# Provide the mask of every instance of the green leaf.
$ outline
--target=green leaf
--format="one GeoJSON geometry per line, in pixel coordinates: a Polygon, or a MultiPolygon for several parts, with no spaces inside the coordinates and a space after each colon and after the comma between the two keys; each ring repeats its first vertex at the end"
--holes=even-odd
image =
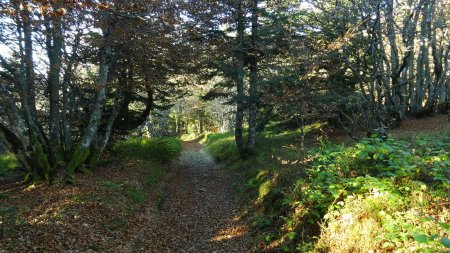
{"type": "Polygon", "coordinates": [[[424,234],[420,233],[417,233],[413,235],[414,240],[420,243],[427,243],[428,241],[428,236],[424,234]]]}
{"type": "Polygon", "coordinates": [[[441,241],[441,242],[445,247],[450,248],[450,239],[443,237],[442,237],[440,241],[441,241]]]}
{"type": "Polygon", "coordinates": [[[394,244],[388,241],[386,242],[384,242],[382,246],[382,248],[386,248],[394,246],[392,245],[394,244]]]}
{"type": "Polygon", "coordinates": [[[448,232],[450,232],[450,224],[445,223],[441,223],[440,221],[439,226],[448,232]]]}
{"type": "Polygon", "coordinates": [[[289,232],[288,234],[287,232],[287,237],[289,240],[293,240],[295,238],[296,232],[289,232]]]}
{"type": "Polygon", "coordinates": [[[361,153],[360,151],[359,158],[363,159],[367,157],[368,156],[368,152],[366,151],[362,151],[361,153]]]}

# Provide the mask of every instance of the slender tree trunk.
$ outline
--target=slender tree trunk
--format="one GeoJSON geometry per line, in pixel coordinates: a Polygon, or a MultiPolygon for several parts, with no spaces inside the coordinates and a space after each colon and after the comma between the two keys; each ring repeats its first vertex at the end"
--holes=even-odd
{"type": "Polygon", "coordinates": [[[441,81],[440,79],[441,84],[441,88],[439,93],[438,104],[438,112],[441,113],[447,113],[447,110],[450,109],[449,98],[449,90],[450,76],[444,74],[444,73],[448,73],[450,71],[449,67],[449,63],[450,45],[447,45],[446,48],[444,55],[444,68],[443,73],[441,76],[441,81]]]}
{"type": "Polygon", "coordinates": [[[50,68],[48,76],[48,80],[50,100],[50,123],[49,132],[51,152],[53,163],[56,164],[63,159],[62,153],[60,119],[60,105],[59,101],[61,88],[60,85],[60,76],[62,61],[62,51],[64,40],[61,22],[55,19],[47,20],[47,51],[49,60],[50,68]]]}
{"type": "Polygon", "coordinates": [[[36,116],[34,78],[33,46],[32,37],[32,23],[31,15],[26,8],[21,9],[16,1],[15,3],[17,10],[20,15],[16,16],[16,20],[20,60],[19,69],[18,71],[4,62],[6,61],[2,58],[2,65],[12,73],[15,77],[15,85],[20,96],[20,103],[26,125],[29,146],[24,148],[29,155],[32,168],[31,174],[34,180],[38,180],[44,178],[49,180],[52,168],[49,163],[48,156],[48,145],[42,128],[37,120],[36,116]]]}
{"type": "Polygon", "coordinates": [[[62,102],[62,118],[61,122],[62,132],[63,151],[67,154],[72,146],[72,139],[71,124],[70,120],[73,115],[74,106],[71,105],[71,98],[74,92],[71,88],[72,77],[72,73],[78,49],[81,39],[82,32],[78,32],[75,38],[71,56],[68,59],[67,65],[65,69],[62,84],[63,95],[62,102]]]}
{"type": "Polygon", "coordinates": [[[422,104],[424,99],[425,93],[425,86],[428,79],[428,67],[429,69],[428,62],[428,39],[427,41],[428,27],[427,20],[430,16],[429,15],[430,7],[430,3],[426,3],[422,8],[422,19],[420,29],[421,27],[420,36],[420,47],[418,55],[416,67],[417,71],[416,78],[416,87],[415,98],[413,106],[414,109],[413,112],[416,116],[421,116],[423,106],[422,104]]]}
{"type": "Polygon", "coordinates": [[[257,124],[256,120],[257,116],[258,90],[257,86],[258,84],[258,26],[258,0],[253,0],[252,3],[251,31],[251,60],[250,64],[249,85],[249,105],[248,126],[249,124],[248,133],[248,146],[249,150],[254,150],[256,135],[256,130],[257,124]]]}
{"type": "Polygon", "coordinates": [[[405,99],[406,97],[405,106],[405,110],[412,112],[414,111],[415,91],[416,91],[415,82],[415,57],[414,59],[415,52],[414,45],[416,36],[415,36],[417,29],[417,25],[423,3],[423,0],[419,0],[418,6],[414,6],[414,0],[408,0],[407,3],[409,10],[410,14],[403,20],[404,31],[402,39],[407,54],[410,56],[407,58],[405,71],[402,77],[402,84],[406,85],[405,99]],[[408,109],[406,105],[410,105],[408,109]]]}
{"type": "MultiPolygon", "coordinates": [[[[99,54],[100,58],[98,78],[97,83],[99,85],[96,97],[96,100],[91,113],[89,122],[85,130],[85,133],[80,145],[76,148],[72,157],[67,167],[67,171],[71,174],[82,165],[89,156],[90,152],[91,145],[98,135],[98,129],[102,115],[103,108],[106,97],[106,84],[108,79],[109,65],[110,51],[110,47],[106,45],[105,47],[101,49],[99,54]]],[[[107,42],[109,38],[109,31],[105,31],[104,38],[107,42]]]]}
{"type": "Polygon", "coordinates": [[[236,100],[236,105],[235,134],[235,140],[240,156],[244,157],[245,150],[244,152],[243,134],[244,105],[244,56],[243,52],[244,48],[244,36],[245,24],[242,0],[238,0],[237,19],[237,36],[236,65],[236,93],[237,91],[236,100]]]}
{"type": "MultiPolygon", "coordinates": [[[[109,141],[111,135],[113,131],[113,127],[121,108],[123,102],[123,98],[121,93],[118,89],[116,92],[116,96],[113,110],[110,116],[101,141],[100,140],[99,148],[99,152],[98,156],[100,156],[102,152],[103,152],[109,141]]],[[[98,157],[95,158],[98,159],[98,157]]]]}
{"type": "Polygon", "coordinates": [[[177,106],[176,114],[176,134],[180,136],[182,133],[182,116],[183,110],[182,105],[180,102],[177,106]]]}
{"type": "Polygon", "coordinates": [[[25,64],[25,73],[26,79],[25,81],[27,89],[27,98],[28,104],[30,111],[34,119],[36,116],[36,106],[35,95],[34,72],[33,48],[32,37],[32,27],[30,13],[28,9],[24,8],[22,12],[22,18],[24,38],[25,64]]]}

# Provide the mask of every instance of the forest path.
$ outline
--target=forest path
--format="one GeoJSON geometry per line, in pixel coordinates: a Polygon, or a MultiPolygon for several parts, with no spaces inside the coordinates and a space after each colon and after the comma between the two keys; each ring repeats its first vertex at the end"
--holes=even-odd
{"type": "Polygon", "coordinates": [[[244,221],[240,217],[239,204],[235,198],[235,194],[232,188],[232,179],[216,165],[212,157],[197,142],[184,142],[183,147],[183,152],[181,157],[182,167],[176,174],[169,184],[166,200],[161,208],[157,226],[152,225],[155,229],[142,237],[144,248],[137,247],[137,251],[145,250],[147,252],[206,252],[213,253],[226,252],[250,252],[251,239],[244,221]]]}

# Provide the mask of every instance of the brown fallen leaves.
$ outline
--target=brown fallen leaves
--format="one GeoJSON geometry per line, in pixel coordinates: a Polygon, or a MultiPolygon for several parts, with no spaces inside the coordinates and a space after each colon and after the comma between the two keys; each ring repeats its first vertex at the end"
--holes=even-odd
{"type": "Polygon", "coordinates": [[[0,238],[0,252],[226,252],[251,252],[251,239],[244,221],[240,216],[239,206],[234,198],[229,177],[216,167],[210,156],[196,144],[186,143],[182,160],[182,164],[158,165],[145,161],[131,161],[112,164],[95,170],[91,175],[77,175],[76,185],[68,186],[57,183],[51,184],[47,183],[29,186],[15,183],[0,187],[0,210],[10,207],[17,207],[14,211],[2,214],[3,238],[0,238]],[[154,166],[164,166],[165,175],[157,185],[148,185],[145,180],[154,166]],[[136,203],[131,195],[123,193],[123,182],[143,191],[145,195],[144,203],[136,203]],[[7,219],[14,221],[9,225],[7,219]]]}
{"type": "Polygon", "coordinates": [[[129,169],[121,170],[119,164],[97,169],[94,173],[87,175],[77,175],[76,185],[68,186],[58,183],[33,185],[29,186],[17,184],[12,184],[1,187],[1,193],[6,197],[0,201],[0,206],[4,208],[13,206],[17,207],[17,212],[4,214],[4,220],[11,216],[15,221],[16,225],[9,224],[3,231],[4,237],[0,242],[0,252],[56,252],[77,251],[81,252],[94,251],[112,251],[119,252],[131,248],[130,244],[137,236],[138,232],[143,225],[136,221],[138,212],[143,206],[155,208],[151,205],[152,192],[147,188],[146,192],[150,199],[141,206],[134,203],[132,199],[124,195],[120,190],[105,186],[103,182],[130,182],[138,187],[145,188],[142,180],[153,165],[147,162],[141,161],[129,165],[129,169]]]}

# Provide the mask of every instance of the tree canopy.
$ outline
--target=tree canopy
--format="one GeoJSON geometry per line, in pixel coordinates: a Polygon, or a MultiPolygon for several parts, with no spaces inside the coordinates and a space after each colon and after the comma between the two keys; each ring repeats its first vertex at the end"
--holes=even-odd
{"type": "Polygon", "coordinates": [[[223,1],[78,1],[29,1],[1,1],[0,110],[0,135],[3,143],[16,154],[30,178],[50,178],[61,170],[72,173],[83,168],[83,164],[97,159],[112,138],[120,138],[143,126],[167,122],[165,134],[180,134],[188,130],[190,122],[197,124],[196,131],[200,133],[209,128],[228,130],[233,123],[237,147],[243,157],[253,152],[256,134],[270,120],[289,120],[303,127],[307,122],[330,121],[350,134],[358,128],[370,134],[376,129],[398,126],[407,115],[421,117],[438,112],[445,113],[449,103],[449,59],[450,47],[448,2],[441,0],[302,1],[227,0],[223,1]],[[202,99],[185,99],[194,94],[202,99]],[[149,114],[161,115],[150,121],[149,114]],[[190,115],[183,120],[183,111],[190,115]]]}

